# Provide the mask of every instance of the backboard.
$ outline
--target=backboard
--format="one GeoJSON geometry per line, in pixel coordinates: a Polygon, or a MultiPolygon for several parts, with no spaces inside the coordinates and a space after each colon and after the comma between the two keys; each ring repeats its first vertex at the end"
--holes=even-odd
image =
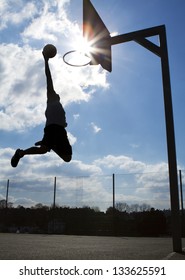
{"type": "Polygon", "coordinates": [[[100,64],[103,68],[110,72],[112,71],[111,50],[111,46],[110,33],[104,23],[95,9],[92,4],[90,0],[83,0],[83,35],[86,40],[87,40],[91,47],[90,51],[91,65],[96,65],[100,64]]]}

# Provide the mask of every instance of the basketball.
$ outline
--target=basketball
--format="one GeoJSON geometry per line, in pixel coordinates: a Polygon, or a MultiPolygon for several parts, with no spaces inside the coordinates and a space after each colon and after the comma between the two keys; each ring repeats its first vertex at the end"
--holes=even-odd
{"type": "Polygon", "coordinates": [[[43,49],[43,51],[44,55],[48,57],[48,58],[52,58],[56,55],[57,51],[56,47],[55,46],[51,44],[47,44],[43,49]]]}

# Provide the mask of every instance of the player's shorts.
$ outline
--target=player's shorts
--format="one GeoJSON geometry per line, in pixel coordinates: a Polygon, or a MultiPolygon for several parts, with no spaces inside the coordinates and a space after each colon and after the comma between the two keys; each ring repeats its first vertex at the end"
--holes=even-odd
{"type": "Polygon", "coordinates": [[[56,124],[52,124],[47,126],[44,128],[44,135],[42,141],[41,141],[43,145],[45,145],[48,149],[49,152],[51,149],[58,150],[61,154],[66,155],[72,155],[72,148],[69,142],[68,138],[67,133],[64,127],[61,126],[56,124]]]}

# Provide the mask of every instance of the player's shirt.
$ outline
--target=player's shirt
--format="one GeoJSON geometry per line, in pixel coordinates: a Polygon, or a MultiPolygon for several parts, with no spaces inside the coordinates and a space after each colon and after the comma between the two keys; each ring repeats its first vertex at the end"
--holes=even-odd
{"type": "Polygon", "coordinates": [[[58,100],[53,100],[55,101],[51,101],[47,102],[47,107],[45,112],[46,120],[46,126],[53,124],[55,124],[65,127],[63,128],[67,127],[66,118],[64,109],[62,105],[58,100]]]}

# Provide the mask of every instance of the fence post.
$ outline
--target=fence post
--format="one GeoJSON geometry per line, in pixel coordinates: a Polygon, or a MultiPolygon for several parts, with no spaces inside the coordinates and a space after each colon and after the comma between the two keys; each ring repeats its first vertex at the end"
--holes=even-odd
{"type": "Polygon", "coordinates": [[[55,210],[56,202],[56,177],[54,177],[54,196],[53,203],[53,207],[55,210]]]}
{"type": "Polygon", "coordinates": [[[114,172],[112,176],[113,190],[113,212],[115,209],[115,176],[114,172]]]}
{"type": "Polygon", "coordinates": [[[6,208],[8,208],[8,201],[9,187],[9,179],[7,180],[7,184],[6,197],[6,208]]]}
{"type": "Polygon", "coordinates": [[[56,230],[55,221],[55,214],[56,200],[56,177],[54,177],[54,194],[52,212],[53,227],[53,232],[54,234],[56,230]]]}

